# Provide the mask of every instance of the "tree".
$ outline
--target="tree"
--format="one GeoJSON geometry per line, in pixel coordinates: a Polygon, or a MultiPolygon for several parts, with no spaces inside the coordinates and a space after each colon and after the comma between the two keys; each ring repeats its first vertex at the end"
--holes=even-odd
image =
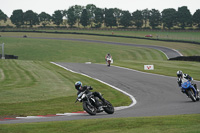
{"type": "Polygon", "coordinates": [[[83,9],[83,11],[81,15],[80,23],[85,27],[89,25],[89,18],[88,13],[86,9],[83,9]]]}
{"type": "Polygon", "coordinates": [[[78,24],[78,28],[80,24],[80,20],[82,12],[84,8],[84,7],[79,5],[75,5],[74,7],[75,11],[75,16],[78,24]]]}
{"type": "Polygon", "coordinates": [[[24,15],[24,23],[25,21],[28,26],[29,24],[31,28],[33,25],[39,24],[39,22],[38,15],[31,10],[29,10],[25,12],[24,15]]]}
{"type": "Polygon", "coordinates": [[[184,29],[185,29],[186,26],[190,26],[192,23],[192,16],[190,12],[187,7],[188,6],[181,6],[183,7],[179,7],[177,13],[177,20],[180,25],[181,28],[184,29]]]}
{"type": "Polygon", "coordinates": [[[88,4],[86,7],[87,13],[88,11],[89,23],[91,26],[92,28],[92,24],[94,20],[94,13],[96,9],[96,6],[92,4],[88,4]]]}
{"type": "Polygon", "coordinates": [[[0,10],[0,22],[2,19],[5,23],[7,20],[7,15],[2,12],[2,10],[0,10]]]}
{"type": "Polygon", "coordinates": [[[41,22],[44,28],[46,25],[50,24],[51,18],[52,17],[48,14],[44,12],[43,12],[39,14],[38,17],[40,24],[41,22]]]}
{"type": "Polygon", "coordinates": [[[193,15],[193,20],[194,24],[198,26],[199,29],[200,27],[200,9],[196,10],[196,11],[193,15]]]}
{"type": "Polygon", "coordinates": [[[123,11],[121,17],[120,21],[120,25],[124,26],[126,28],[130,26],[132,26],[132,22],[130,21],[132,21],[132,17],[130,12],[128,11],[123,11]]]}
{"type": "Polygon", "coordinates": [[[69,27],[74,27],[72,26],[76,24],[77,17],[76,19],[75,13],[75,10],[73,6],[71,7],[67,10],[67,23],[71,26],[69,27]]]}
{"type": "Polygon", "coordinates": [[[96,8],[95,13],[94,11],[95,16],[94,20],[95,26],[96,28],[100,28],[103,22],[104,18],[103,14],[103,10],[99,8],[96,8]]]}
{"type": "Polygon", "coordinates": [[[150,10],[146,9],[144,9],[143,11],[142,9],[142,14],[145,25],[145,29],[146,28],[148,20],[149,20],[150,14],[150,10]]]}
{"type": "Polygon", "coordinates": [[[12,23],[15,25],[17,26],[15,27],[21,27],[24,23],[24,14],[22,10],[14,10],[10,18],[12,23]]]}
{"type": "Polygon", "coordinates": [[[111,9],[105,9],[105,23],[106,27],[108,27],[112,28],[112,26],[116,26],[117,25],[116,21],[116,17],[114,15],[114,9],[110,8],[111,9]]]}
{"type": "Polygon", "coordinates": [[[62,10],[56,10],[52,16],[52,20],[54,23],[55,24],[59,27],[61,23],[62,25],[63,22],[63,15],[61,11],[62,10]]]}
{"type": "Polygon", "coordinates": [[[167,8],[169,9],[164,9],[162,12],[162,19],[163,27],[168,27],[166,28],[171,29],[171,27],[173,27],[176,23],[177,14],[176,10],[172,8],[167,8]]]}
{"type": "Polygon", "coordinates": [[[134,24],[137,28],[138,29],[142,27],[143,25],[143,17],[142,13],[144,12],[138,10],[134,12],[133,11],[132,16],[134,24]]]}
{"type": "Polygon", "coordinates": [[[116,17],[116,22],[118,27],[118,24],[121,22],[119,22],[122,15],[122,13],[123,11],[117,8],[114,8],[114,14],[113,12],[115,19],[116,17]]]}
{"type": "Polygon", "coordinates": [[[152,28],[153,29],[154,29],[161,24],[161,15],[159,11],[155,9],[153,9],[150,11],[149,24],[152,28]]]}

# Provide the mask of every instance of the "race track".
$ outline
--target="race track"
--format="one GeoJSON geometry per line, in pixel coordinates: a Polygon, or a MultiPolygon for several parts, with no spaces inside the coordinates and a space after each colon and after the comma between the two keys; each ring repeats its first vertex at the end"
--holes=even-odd
{"type": "MultiPolygon", "coordinates": [[[[108,118],[130,117],[153,116],[169,115],[188,114],[196,114],[200,113],[200,102],[192,102],[191,99],[187,98],[186,95],[182,94],[177,86],[176,78],[153,74],[150,74],[132,70],[116,67],[115,66],[107,67],[106,65],[98,64],[71,63],[57,63],[60,65],[79,73],[85,74],[91,77],[96,78],[120,89],[123,90],[133,96],[134,96],[137,102],[133,107],[117,111],[113,115],[108,115],[104,113],[97,114],[96,116],[91,116],[87,114],[78,115],[72,116],[45,117],[46,118],[33,118],[21,119],[5,121],[0,121],[1,124],[6,123],[20,123],[31,122],[54,121],[62,121],[82,119],[108,118]]],[[[200,82],[197,82],[197,85],[200,86],[200,82]]]]}
{"type": "MultiPolygon", "coordinates": [[[[66,68],[74,71],[80,73],[85,74],[93,78],[95,78],[107,83],[126,92],[131,95],[136,99],[137,103],[132,107],[116,111],[113,115],[108,115],[104,113],[97,114],[96,116],[91,116],[87,114],[76,115],[70,116],[46,117],[40,118],[31,118],[10,120],[0,121],[0,124],[15,123],[41,122],[46,121],[62,121],[82,119],[108,118],[130,117],[153,116],[169,115],[188,114],[196,114],[200,113],[200,102],[192,102],[191,99],[187,98],[185,94],[182,94],[180,90],[177,85],[176,78],[172,77],[146,73],[128,69],[113,66],[109,67],[105,65],[99,64],[70,63],[69,63],[56,63],[66,68]]],[[[115,45],[124,45],[140,47],[144,47],[153,48],[161,51],[169,58],[175,57],[177,56],[181,56],[181,54],[175,50],[163,47],[155,46],[144,45],[130,44],[119,43],[99,41],[85,40],[81,39],[81,40],[74,39],[74,41],[84,41],[104,43],[115,45]]],[[[38,37],[34,39],[46,39],[69,40],[73,39],[51,38],[40,38],[38,37]]],[[[196,82],[198,87],[200,86],[200,82],[196,82]]]]}

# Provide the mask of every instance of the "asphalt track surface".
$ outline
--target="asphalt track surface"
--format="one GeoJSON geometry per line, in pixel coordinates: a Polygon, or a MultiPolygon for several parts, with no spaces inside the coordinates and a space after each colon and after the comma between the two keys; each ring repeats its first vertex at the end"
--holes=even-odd
{"type": "MultiPolygon", "coordinates": [[[[116,111],[111,115],[104,113],[100,113],[95,116],[90,116],[89,114],[85,114],[69,116],[46,117],[44,118],[34,118],[20,119],[12,120],[0,121],[0,124],[23,123],[37,122],[56,121],[63,121],[83,119],[87,119],[110,118],[134,117],[155,116],[172,115],[189,114],[200,114],[200,102],[192,102],[191,99],[187,98],[185,94],[182,94],[180,90],[177,85],[176,79],[175,77],[171,77],[153,74],[146,73],[128,69],[113,66],[109,67],[105,65],[101,64],[97,64],[71,63],[56,63],[66,68],[74,71],[80,73],[84,74],[96,79],[100,80],[109,84],[124,91],[132,96],[136,99],[137,103],[129,108],[124,109],[116,111]]],[[[198,87],[200,86],[200,82],[196,81],[198,87]]],[[[104,94],[105,99],[107,94],[104,94]]]]}

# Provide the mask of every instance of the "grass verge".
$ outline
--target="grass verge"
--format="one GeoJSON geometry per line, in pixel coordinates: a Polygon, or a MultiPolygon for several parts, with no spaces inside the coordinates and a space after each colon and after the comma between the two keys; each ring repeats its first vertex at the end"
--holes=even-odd
{"type": "Polygon", "coordinates": [[[42,133],[46,132],[51,133],[100,133],[134,133],[132,132],[141,133],[195,133],[200,132],[200,122],[199,117],[200,119],[200,114],[195,114],[193,115],[187,115],[167,116],[145,117],[123,118],[96,119],[67,121],[53,122],[33,123],[23,124],[12,124],[0,125],[0,129],[1,133],[9,133],[14,132],[27,133],[33,133],[38,132],[42,133]]]}
{"type": "Polygon", "coordinates": [[[91,85],[94,89],[94,91],[98,91],[104,94],[105,99],[109,100],[114,106],[118,106],[127,105],[131,104],[131,100],[120,92],[112,88],[97,81],[84,76],[67,71],[48,62],[34,61],[12,60],[0,60],[0,67],[4,76],[0,82],[0,118],[7,117],[20,116],[39,115],[43,115],[61,113],[83,111],[81,103],[75,104],[76,96],[76,91],[74,88],[74,83],[77,81],[82,81],[84,85],[91,85]]]}

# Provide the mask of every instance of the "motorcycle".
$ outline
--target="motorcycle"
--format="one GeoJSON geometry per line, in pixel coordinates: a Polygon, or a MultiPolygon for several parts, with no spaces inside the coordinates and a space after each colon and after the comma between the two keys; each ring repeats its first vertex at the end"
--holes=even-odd
{"type": "Polygon", "coordinates": [[[108,57],[106,61],[107,61],[107,65],[110,66],[111,64],[112,62],[113,64],[113,61],[111,57],[108,57]]]}
{"type": "MultiPolygon", "coordinates": [[[[199,97],[195,97],[195,93],[191,86],[192,86],[190,81],[187,81],[183,82],[181,86],[183,91],[184,91],[189,98],[192,98],[190,99],[194,102],[199,101],[199,97]]],[[[197,93],[198,93],[198,92],[197,91],[197,93]]],[[[197,94],[196,93],[196,95],[197,95],[197,94]]]]}
{"type": "Polygon", "coordinates": [[[96,115],[96,113],[99,113],[104,111],[108,114],[113,114],[114,112],[114,108],[110,102],[106,100],[105,99],[105,103],[100,100],[99,98],[94,96],[92,92],[88,91],[89,90],[93,90],[90,88],[82,92],[78,95],[76,100],[75,103],[78,101],[83,103],[83,108],[88,114],[92,115],[96,115]],[[99,107],[98,105],[102,106],[103,110],[99,110],[98,107],[99,107]]]}

